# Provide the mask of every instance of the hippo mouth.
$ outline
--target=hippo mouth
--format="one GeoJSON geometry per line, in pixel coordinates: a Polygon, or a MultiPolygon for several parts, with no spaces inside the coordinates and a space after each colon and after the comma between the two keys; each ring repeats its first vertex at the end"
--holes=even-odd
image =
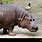
{"type": "Polygon", "coordinates": [[[38,32],[34,29],[30,29],[32,30],[28,30],[31,32],[38,32]]]}

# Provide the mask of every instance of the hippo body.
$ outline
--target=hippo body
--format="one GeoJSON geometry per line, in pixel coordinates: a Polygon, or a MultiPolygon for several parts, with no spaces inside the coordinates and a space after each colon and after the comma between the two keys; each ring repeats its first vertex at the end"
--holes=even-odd
{"type": "Polygon", "coordinates": [[[15,25],[18,25],[18,21],[19,23],[18,18],[23,16],[25,11],[25,10],[20,7],[17,6],[19,5],[13,4],[0,4],[0,29],[3,28],[3,33],[6,33],[8,29],[9,31],[8,33],[10,34],[10,32],[11,30],[12,31],[15,25]]]}
{"type": "MultiPolygon", "coordinates": [[[[12,32],[14,28],[14,26],[18,25],[19,27],[24,27],[25,28],[26,25],[24,25],[24,23],[27,24],[28,22],[25,21],[25,18],[24,21],[23,21],[23,18],[26,16],[28,17],[28,14],[26,13],[26,10],[21,7],[15,4],[0,4],[0,29],[3,28],[3,33],[7,33],[7,30],[8,30],[8,32],[10,35],[15,35],[15,33],[12,32]],[[22,21],[20,22],[20,21],[22,21]],[[23,23],[22,22],[23,22],[23,23]]],[[[29,25],[27,27],[28,27],[29,25]]]]}
{"type": "Polygon", "coordinates": [[[0,24],[3,25],[1,26],[5,28],[9,26],[9,24],[14,23],[14,25],[18,23],[15,23],[19,20],[17,19],[22,16],[25,11],[23,11],[25,10],[21,8],[14,4],[15,5],[11,4],[9,4],[5,5],[7,4],[3,4],[1,5],[0,6],[0,24]]]}

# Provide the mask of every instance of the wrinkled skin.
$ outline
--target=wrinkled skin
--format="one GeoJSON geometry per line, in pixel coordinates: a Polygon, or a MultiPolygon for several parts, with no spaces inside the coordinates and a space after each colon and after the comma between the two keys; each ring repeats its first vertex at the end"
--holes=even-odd
{"type": "Polygon", "coordinates": [[[25,9],[22,8],[14,4],[3,4],[1,5],[0,3],[0,29],[3,28],[3,34],[6,34],[7,33],[12,36],[17,34],[14,32],[13,33],[14,26],[18,25],[20,27],[25,28],[32,32],[36,32],[38,29],[39,28],[35,25],[34,21],[35,22],[32,16],[28,15],[28,14],[25,9]],[[33,20],[33,21],[32,22],[32,20],[33,20]]]}

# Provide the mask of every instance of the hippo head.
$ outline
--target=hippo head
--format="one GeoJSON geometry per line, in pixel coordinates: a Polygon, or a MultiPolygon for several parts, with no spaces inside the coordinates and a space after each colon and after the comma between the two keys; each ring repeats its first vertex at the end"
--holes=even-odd
{"type": "Polygon", "coordinates": [[[38,30],[38,26],[35,24],[35,20],[32,16],[28,15],[30,16],[24,16],[24,17],[20,19],[20,21],[19,25],[22,27],[27,29],[31,32],[36,32],[38,30]]]}

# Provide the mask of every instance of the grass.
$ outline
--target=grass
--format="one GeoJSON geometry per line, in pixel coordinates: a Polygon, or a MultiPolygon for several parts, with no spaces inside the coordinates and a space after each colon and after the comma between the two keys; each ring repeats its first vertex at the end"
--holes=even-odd
{"type": "Polygon", "coordinates": [[[15,0],[2,0],[2,3],[5,4],[10,4],[15,3],[15,0]]]}

